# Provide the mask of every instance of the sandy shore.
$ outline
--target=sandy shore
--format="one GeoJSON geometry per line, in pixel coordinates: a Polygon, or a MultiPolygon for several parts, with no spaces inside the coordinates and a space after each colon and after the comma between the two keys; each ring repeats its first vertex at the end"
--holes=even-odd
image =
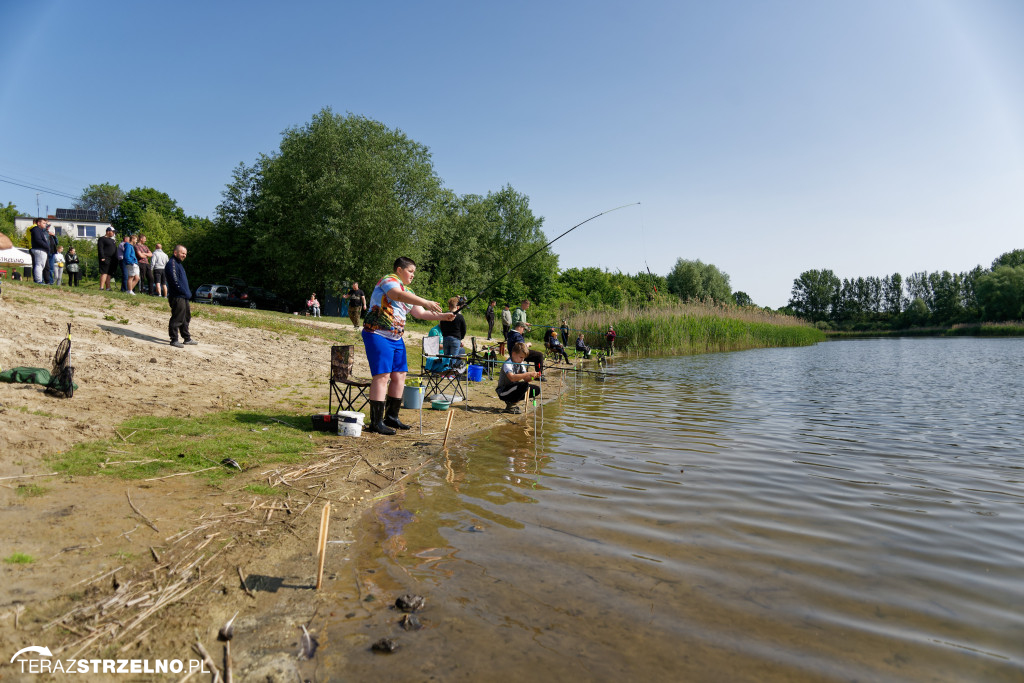
{"type": "MultiPolygon", "coordinates": [[[[323,503],[331,502],[329,579],[343,558],[345,541],[357,518],[376,500],[400,489],[405,479],[438,453],[446,413],[423,411],[426,436],[414,429],[391,437],[338,438],[299,465],[253,467],[216,487],[189,475],[142,482],[102,476],[53,477],[46,458],[84,440],[126,438],[114,430],[127,418],[138,415],[193,416],[231,409],[303,417],[326,410],[331,343],[359,343],[346,321],[304,319],[303,324],[337,331],[337,341],[247,328],[203,317],[192,320],[192,332],[200,345],[173,350],[166,341],[167,310],[163,303],[143,296],[139,301],[5,282],[0,307],[0,367],[48,367],[68,324],[72,323],[72,362],[79,388],[71,400],[48,397],[40,386],[0,383],[0,509],[3,515],[2,556],[21,551],[37,559],[30,564],[0,564],[5,589],[0,604],[0,652],[9,656],[26,645],[45,645],[60,657],[195,658],[196,637],[220,661],[216,630],[237,612],[236,628],[247,635],[232,654],[239,679],[292,680],[304,669],[293,648],[317,609],[315,548],[323,503]],[[257,481],[289,489],[288,498],[255,496],[242,488],[257,481]],[[18,486],[39,485],[46,492],[37,496],[18,495],[18,486]]],[[[525,417],[502,414],[490,380],[471,385],[470,402],[456,406],[451,438],[525,417]]],[[[368,375],[360,345],[356,375],[368,375]]],[[[416,412],[403,410],[405,422],[416,422],[416,412]]]]}

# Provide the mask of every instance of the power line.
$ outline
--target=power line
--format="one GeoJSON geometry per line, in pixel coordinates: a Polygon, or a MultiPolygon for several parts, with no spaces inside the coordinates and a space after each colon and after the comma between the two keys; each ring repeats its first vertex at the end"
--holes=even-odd
{"type": "Polygon", "coordinates": [[[0,182],[6,183],[35,191],[53,195],[74,200],[78,200],[80,196],[67,194],[62,192],[41,186],[22,183],[17,181],[7,176],[0,175],[0,182]]]}

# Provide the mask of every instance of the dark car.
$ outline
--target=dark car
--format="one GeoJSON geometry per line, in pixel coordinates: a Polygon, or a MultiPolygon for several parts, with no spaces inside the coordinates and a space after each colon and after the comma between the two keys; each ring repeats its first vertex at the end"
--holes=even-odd
{"type": "Polygon", "coordinates": [[[225,305],[240,307],[257,308],[257,304],[247,291],[240,290],[233,287],[229,287],[229,292],[227,297],[224,301],[225,305]]]}
{"type": "Polygon", "coordinates": [[[227,285],[205,284],[197,288],[194,294],[194,300],[198,303],[206,303],[216,305],[225,304],[233,289],[227,285]]]}
{"type": "Polygon", "coordinates": [[[246,291],[249,297],[250,301],[255,302],[255,306],[251,306],[259,309],[277,311],[288,312],[286,303],[275,293],[260,287],[249,287],[246,291]]]}

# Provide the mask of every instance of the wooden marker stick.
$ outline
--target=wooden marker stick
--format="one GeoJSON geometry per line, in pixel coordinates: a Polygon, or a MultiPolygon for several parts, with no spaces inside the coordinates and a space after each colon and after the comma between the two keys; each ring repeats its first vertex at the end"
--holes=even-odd
{"type": "Polygon", "coordinates": [[[316,586],[316,590],[320,590],[322,583],[322,578],[325,561],[326,548],[330,511],[330,502],[326,502],[322,511],[318,545],[318,565],[316,586]]]}
{"type": "Polygon", "coordinates": [[[446,443],[453,419],[454,413],[449,408],[446,424],[442,446],[442,450],[446,447],[446,443]]]}

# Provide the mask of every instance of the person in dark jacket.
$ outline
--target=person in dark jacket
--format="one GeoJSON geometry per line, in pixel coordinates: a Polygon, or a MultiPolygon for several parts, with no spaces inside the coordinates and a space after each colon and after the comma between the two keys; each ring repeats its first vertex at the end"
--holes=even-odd
{"type": "Polygon", "coordinates": [[[177,245],[173,251],[173,255],[165,267],[165,277],[167,281],[168,299],[171,311],[171,316],[168,328],[171,346],[182,349],[184,345],[195,345],[199,343],[190,337],[189,324],[191,319],[190,302],[192,295],[184,268],[183,263],[187,255],[187,249],[182,245],[177,245]],[[179,331],[183,342],[179,341],[179,331]]]}
{"type": "Polygon", "coordinates": [[[55,257],[58,252],[59,243],[52,225],[48,225],[49,256],[47,262],[44,274],[44,280],[47,285],[60,285],[59,278],[57,272],[57,262],[55,257]]]}
{"type": "Polygon", "coordinates": [[[460,305],[459,301],[460,297],[451,297],[448,302],[449,304],[449,311],[454,314],[454,319],[449,321],[445,320],[440,321],[438,325],[440,327],[443,337],[443,349],[442,353],[446,356],[455,357],[463,354],[462,345],[462,341],[466,335],[467,330],[465,321],[461,313],[456,312],[460,305]]]}
{"type": "Polygon", "coordinates": [[[488,327],[487,339],[491,341],[496,318],[495,308],[496,306],[496,301],[490,301],[485,313],[485,317],[488,327]]]}
{"type": "Polygon", "coordinates": [[[109,291],[111,279],[118,267],[118,260],[116,256],[117,248],[117,244],[114,238],[114,229],[108,226],[104,236],[97,239],[97,254],[98,252],[100,291],[104,290],[109,291]]]}
{"type": "MultiPolygon", "coordinates": [[[[517,321],[509,332],[506,340],[509,349],[513,348],[517,343],[522,343],[528,351],[524,358],[525,362],[534,364],[539,372],[543,370],[544,354],[538,351],[533,350],[529,350],[530,343],[526,342],[524,335],[525,331],[525,323],[521,321],[517,321]]],[[[544,379],[538,378],[542,381],[544,379]]]]}
{"type": "Polygon", "coordinates": [[[567,320],[563,319],[562,324],[560,328],[561,341],[563,346],[567,346],[569,337],[570,329],[567,323],[567,320]]]}
{"type": "Polygon", "coordinates": [[[554,328],[548,328],[545,334],[544,342],[546,347],[554,353],[562,356],[566,364],[570,363],[565,347],[560,342],[555,332],[554,328]]]}
{"type": "Polygon", "coordinates": [[[30,238],[31,240],[30,251],[33,263],[33,282],[40,284],[44,282],[43,276],[44,270],[48,265],[51,247],[47,227],[48,223],[45,219],[37,218],[30,230],[30,238]]]}
{"type": "Polygon", "coordinates": [[[79,257],[75,248],[72,246],[66,258],[66,267],[65,269],[68,274],[69,280],[69,286],[79,286],[81,271],[81,266],[79,257]]]}

